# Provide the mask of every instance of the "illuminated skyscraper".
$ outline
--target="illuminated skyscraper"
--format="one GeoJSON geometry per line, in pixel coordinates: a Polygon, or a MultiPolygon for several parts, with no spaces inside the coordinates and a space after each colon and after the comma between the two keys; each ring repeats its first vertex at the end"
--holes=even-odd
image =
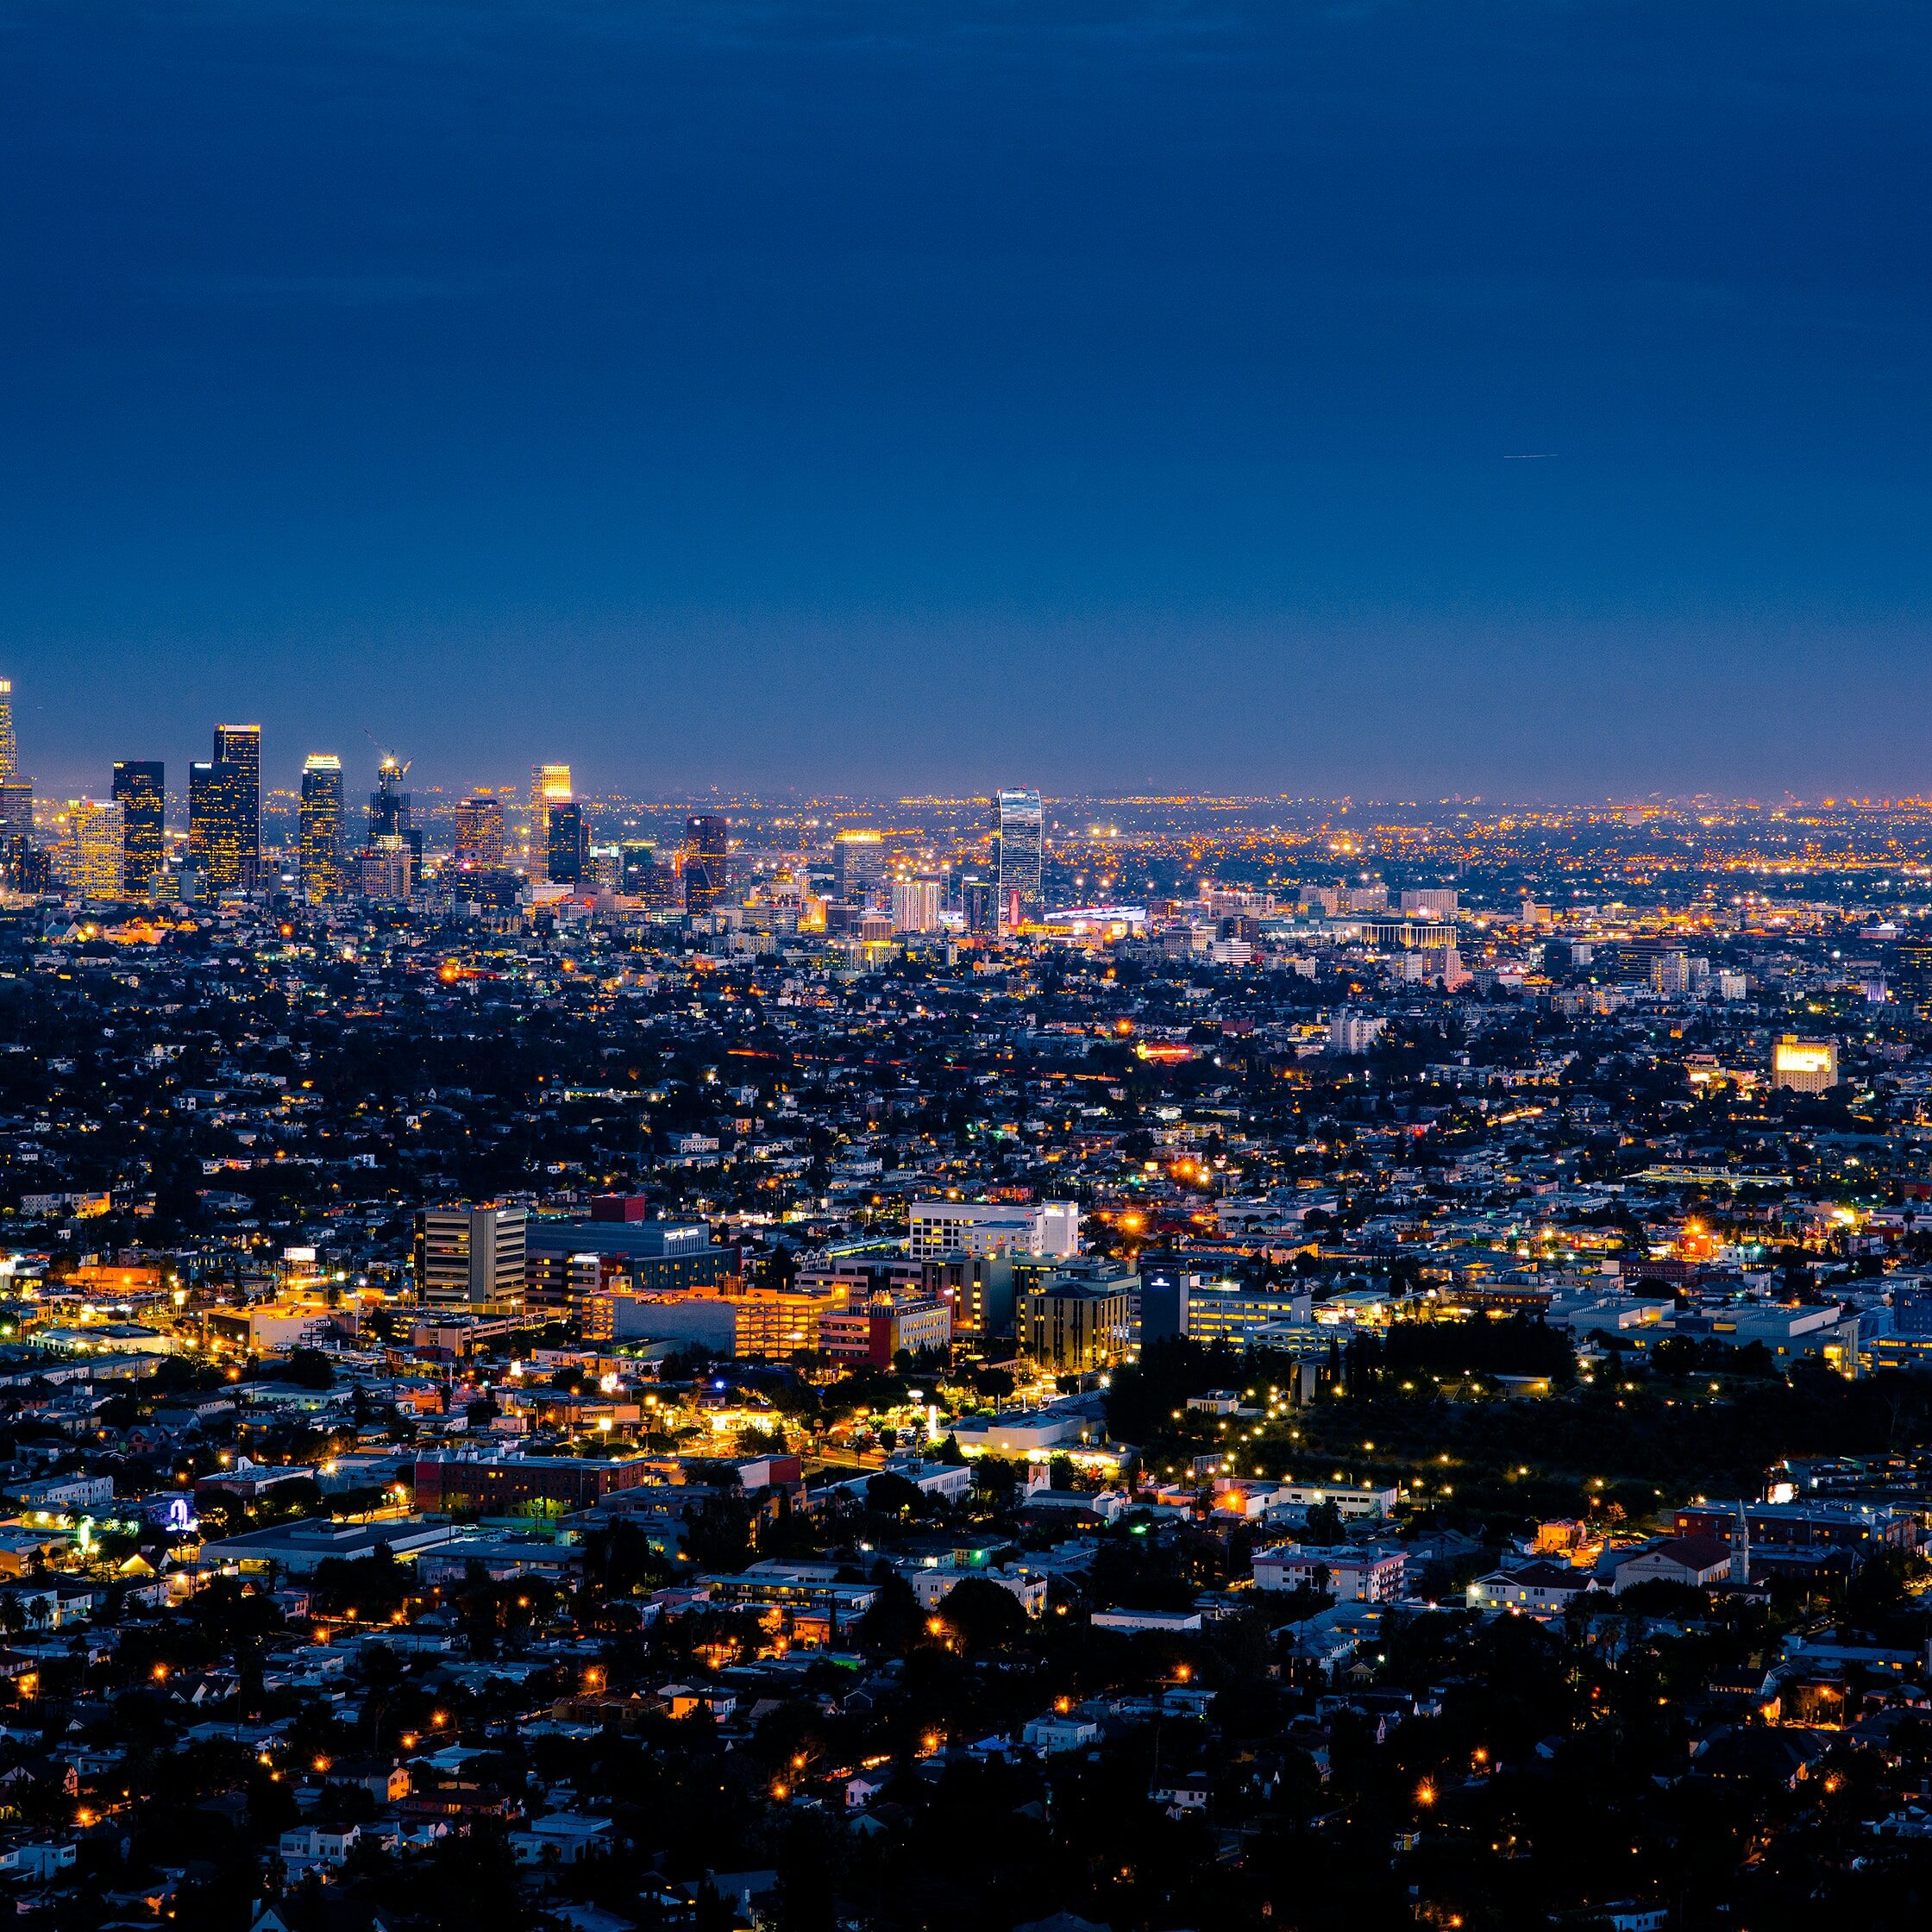
{"type": "Polygon", "coordinates": [[[619,848],[619,889],[626,895],[637,899],[646,911],[674,912],[681,907],[679,881],[674,868],[659,861],[655,848],[646,842],[627,842],[619,848]]]}
{"type": "Polygon", "coordinates": [[[216,888],[234,886],[240,881],[240,857],[234,836],[235,808],[234,793],[237,775],[234,768],[218,762],[195,762],[190,766],[188,858],[204,886],[216,888]]]}
{"type": "Polygon", "coordinates": [[[116,761],[113,768],[112,796],[122,810],[123,844],[122,870],[122,890],[130,897],[150,897],[162,869],[164,837],[165,767],[160,761],[116,761]]]}
{"type": "Polygon", "coordinates": [[[382,834],[371,840],[355,857],[353,874],[358,894],[364,899],[390,902],[406,902],[412,894],[414,856],[406,840],[399,834],[382,834]]]}
{"type": "Polygon", "coordinates": [[[368,797],[368,837],[371,842],[384,837],[403,835],[411,823],[411,799],[402,787],[405,768],[392,754],[384,752],[379,762],[376,788],[368,797]]]}
{"type": "Polygon", "coordinates": [[[835,897],[848,904],[862,904],[872,890],[884,883],[884,841],[881,832],[848,828],[834,836],[833,850],[835,897]]]}
{"type": "Polygon", "coordinates": [[[190,766],[189,856],[207,885],[218,888],[253,887],[260,859],[260,726],[221,724],[215,729],[213,761],[190,766]]]}
{"type": "Polygon", "coordinates": [[[299,809],[299,881],[304,897],[311,903],[338,896],[342,888],[343,775],[341,756],[331,754],[312,754],[304,762],[299,809]]]}
{"type": "Polygon", "coordinates": [[[552,803],[548,812],[547,876],[550,883],[578,887],[591,877],[590,831],[584,806],[577,801],[552,803]]]}
{"type": "Polygon", "coordinates": [[[684,883],[687,910],[694,913],[706,912],[729,894],[729,820],[722,815],[708,814],[689,817],[686,823],[684,883]]]}
{"type": "Polygon", "coordinates": [[[1035,792],[1014,790],[997,794],[999,849],[998,898],[1003,924],[1010,925],[1038,919],[1043,911],[1044,812],[1041,796],[1035,792]]]}
{"type": "Polygon", "coordinates": [[[242,864],[242,883],[252,885],[260,856],[260,728],[259,724],[217,724],[215,734],[215,759],[233,768],[232,792],[235,803],[236,837],[242,864]]]}
{"type": "Polygon", "coordinates": [[[419,881],[421,868],[422,833],[413,824],[411,795],[402,788],[410,764],[385,750],[379,760],[377,789],[370,794],[367,849],[386,848],[391,840],[400,840],[410,854],[408,891],[412,895],[419,881]]]}
{"type": "Polygon", "coordinates": [[[0,678],[0,861],[12,866],[18,853],[23,853],[34,844],[32,781],[19,775],[16,741],[11,712],[11,680],[0,678]]]}
{"type": "Polygon", "coordinates": [[[549,844],[548,815],[552,806],[569,801],[572,794],[572,771],[568,764],[549,763],[533,766],[528,803],[530,818],[530,837],[525,856],[532,877],[545,876],[549,844]]]}
{"type": "Polygon", "coordinates": [[[1899,944],[1896,950],[1894,974],[1901,1000],[1922,1020],[1932,1020],[1932,944],[1923,940],[1908,940],[1899,944]]]}
{"type": "Polygon", "coordinates": [[[929,877],[896,880],[892,888],[893,925],[895,931],[919,934],[932,933],[939,930],[941,888],[939,880],[929,877]]]}
{"type": "Polygon", "coordinates": [[[996,886],[992,881],[970,877],[963,881],[962,904],[966,930],[973,934],[997,934],[1000,925],[996,886]]]}
{"type": "Polygon", "coordinates": [[[501,804],[494,798],[473,797],[459,801],[455,808],[455,860],[462,869],[499,869],[504,862],[504,819],[501,804]]]}
{"type": "Polygon", "coordinates": [[[66,835],[59,850],[60,867],[69,889],[89,900],[112,900],[122,897],[124,823],[120,805],[107,801],[81,800],[73,802],[66,812],[66,835]]]}
{"type": "Polygon", "coordinates": [[[17,777],[0,779],[0,853],[9,852],[16,844],[32,845],[34,839],[33,781],[17,777]]]}

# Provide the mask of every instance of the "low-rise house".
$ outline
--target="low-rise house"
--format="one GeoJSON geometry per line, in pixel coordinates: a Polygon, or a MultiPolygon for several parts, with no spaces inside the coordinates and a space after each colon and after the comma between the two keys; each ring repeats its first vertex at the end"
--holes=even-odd
{"type": "Polygon", "coordinates": [[[571,1811],[560,1811],[536,1819],[524,1829],[510,1834],[510,1841],[518,1863],[526,1865],[574,1865],[612,1849],[615,1841],[612,1820],[571,1811]]]}
{"type": "Polygon", "coordinates": [[[1044,1756],[1082,1748],[1099,1742],[1101,1728],[1096,1722],[1076,1716],[1049,1713],[1028,1722],[1022,1731],[1023,1742],[1044,1756]]]}
{"type": "Polygon", "coordinates": [[[921,1567],[906,1569],[903,1573],[922,1607],[930,1610],[940,1605],[959,1584],[975,1578],[994,1584],[1014,1597],[1029,1617],[1038,1618],[1046,1607],[1049,1585],[1047,1577],[1037,1571],[1020,1568],[993,1567],[969,1569],[949,1566],[921,1567]]]}
{"type": "Polygon", "coordinates": [[[1183,1778],[1157,1783],[1149,1790],[1150,1801],[1163,1807],[1170,1817],[1179,1818],[1191,1812],[1205,1811],[1210,1795],[1209,1781],[1204,1772],[1195,1772],[1183,1778]]]}
{"type": "Polygon", "coordinates": [[[1597,1589],[1593,1575],[1565,1564],[1541,1561],[1491,1572],[1470,1582],[1465,1596],[1470,1608],[1480,1610],[1504,1610],[1540,1617],[1561,1615],[1573,1603],[1597,1589]]]}
{"type": "Polygon", "coordinates": [[[282,1832],[279,1847],[284,1862],[292,1869],[305,1869],[311,1866],[339,1867],[343,1865],[362,1840],[361,1828],[358,1824],[304,1825],[282,1832]]]}

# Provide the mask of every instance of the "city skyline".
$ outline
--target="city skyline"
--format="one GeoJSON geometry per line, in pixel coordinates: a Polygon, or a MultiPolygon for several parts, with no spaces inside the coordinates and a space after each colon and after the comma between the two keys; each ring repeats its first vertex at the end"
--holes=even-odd
{"type": "MultiPolygon", "coordinates": [[[[1130,803],[1140,800],[1180,802],[1222,797],[1245,804],[1358,810],[1521,806],[1557,810],[1686,808],[1773,811],[1791,807],[1895,809],[1932,805],[1932,787],[1897,793],[1855,786],[1810,794],[1682,788],[1547,797],[1500,792],[1392,793],[1254,791],[1200,785],[1163,791],[1127,787],[1014,791],[996,783],[982,788],[916,794],[793,786],[634,789],[619,783],[576,787],[571,762],[538,761],[529,765],[527,780],[514,780],[499,772],[457,781],[417,777],[412,789],[452,806],[486,802],[530,820],[537,844],[544,842],[547,813],[552,803],[619,801],[650,809],[674,810],[700,803],[750,809],[816,803],[870,811],[945,802],[985,806],[996,829],[1007,806],[1130,803]]],[[[351,773],[366,766],[376,787],[371,803],[416,767],[416,758],[400,759],[365,731],[371,748],[358,759],[323,750],[287,754],[303,762],[285,777],[277,770],[278,749],[261,750],[260,724],[214,726],[217,763],[225,734],[245,734],[254,748],[250,777],[260,816],[299,810],[318,769],[329,770],[339,792],[351,773]]],[[[186,825],[197,775],[210,773],[209,761],[189,761],[186,781],[166,787],[167,759],[110,758],[109,787],[41,784],[15,731],[14,679],[0,677],[0,783],[16,783],[42,803],[98,801],[118,796],[124,768],[141,771],[144,788],[154,788],[163,811],[186,825]]]]}
{"type": "Polygon", "coordinates": [[[1932,768],[1919,722],[1932,699],[1932,14],[1902,0],[27,0],[0,30],[0,1917],[35,1932],[1923,1932],[1932,1883],[1932,768]]]}

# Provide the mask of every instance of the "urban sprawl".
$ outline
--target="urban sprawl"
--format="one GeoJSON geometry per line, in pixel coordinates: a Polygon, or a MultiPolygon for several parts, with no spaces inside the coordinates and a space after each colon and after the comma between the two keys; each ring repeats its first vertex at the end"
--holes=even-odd
{"type": "Polygon", "coordinates": [[[641,799],[580,794],[562,763],[460,794],[414,788],[400,755],[276,756],[254,725],[223,725],[178,792],[160,762],[122,761],[102,799],[39,798],[0,715],[0,1889],[27,1929],[185,1926],[228,1932],[621,1932],[655,1927],[1170,1932],[1340,1928],[1769,1928],[1923,1923],[1932,1866],[1932,808],[1907,800],[1675,800],[1558,808],[1228,798],[641,799]]]}

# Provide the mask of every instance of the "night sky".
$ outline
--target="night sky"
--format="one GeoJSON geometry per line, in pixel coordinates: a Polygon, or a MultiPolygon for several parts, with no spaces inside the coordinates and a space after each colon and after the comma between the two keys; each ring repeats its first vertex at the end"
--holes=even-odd
{"type": "Polygon", "coordinates": [[[0,18],[0,666],[15,678],[23,763],[50,789],[103,791],[114,756],[164,756],[178,785],[217,717],[261,720],[268,780],[286,784],[309,750],[340,750],[360,782],[370,729],[443,784],[517,780],[536,758],[568,759],[591,787],[1228,789],[1402,798],[1929,791],[1932,13],[1917,4],[1631,3],[829,0],[681,3],[12,0],[0,18]]]}

